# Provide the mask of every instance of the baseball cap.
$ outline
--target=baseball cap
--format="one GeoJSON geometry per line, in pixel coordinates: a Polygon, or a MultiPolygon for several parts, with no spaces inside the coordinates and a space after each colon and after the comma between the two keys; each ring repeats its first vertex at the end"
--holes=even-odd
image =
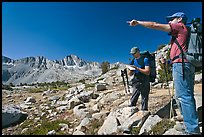
{"type": "Polygon", "coordinates": [[[139,51],[139,48],[137,47],[133,47],[130,52],[130,54],[133,54],[139,51]]]}
{"type": "Polygon", "coordinates": [[[174,15],[168,16],[166,17],[167,21],[168,22],[177,17],[181,17],[183,19],[181,20],[187,21],[187,15],[186,17],[185,13],[181,12],[177,12],[177,13],[172,14],[174,15]]]}

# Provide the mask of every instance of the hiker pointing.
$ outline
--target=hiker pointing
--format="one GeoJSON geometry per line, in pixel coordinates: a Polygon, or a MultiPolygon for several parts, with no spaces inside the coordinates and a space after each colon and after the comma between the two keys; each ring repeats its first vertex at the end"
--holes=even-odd
{"type": "Polygon", "coordinates": [[[141,105],[142,103],[141,110],[148,110],[148,103],[150,87],[149,78],[150,71],[149,62],[148,58],[145,58],[140,55],[140,51],[139,48],[135,47],[133,47],[130,52],[130,54],[132,54],[134,58],[134,59],[131,63],[131,67],[135,68],[135,70],[129,70],[129,71],[128,75],[130,76],[134,75],[134,76],[130,83],[131,83],[132,89],[132,95],[130,99],[130,103],[132,103],[128,106],[136,106],[138,98],[140,95],[140,93],[142,98],[141,105]]]}
{"type": "Polygon", "coordinates": [[[166,17],[168,24],[162,24],[154,22],[149,21],[145,21],[133,20],[126,22],[131,26],[135,26],[140,25],[147,28],[164,31],[170,33],[172,36],[171,42],[170,58],[173,64],[172,65],[172,71],[175,89],[175,93],[176,97],[179,101],[179,104],[181,108],[181,113],[183,116],[185,133],[190,134],[200,134],[200,130],[198,124],[198,115],[196,111],[196,105],[194,95],[194,86],[195,68],[192,64],[188,62],[188,60],[179,56],[181,54],[181,50],[179,49],[178,45],[175,41],[177,40],[183,51],[184,52],[186,52],[188,48],[186,44],[187,43],[188,33],[187,27],[185,25],[187,21],[187,18],[184,12],[178,12],[174,14],[166,17]]]}

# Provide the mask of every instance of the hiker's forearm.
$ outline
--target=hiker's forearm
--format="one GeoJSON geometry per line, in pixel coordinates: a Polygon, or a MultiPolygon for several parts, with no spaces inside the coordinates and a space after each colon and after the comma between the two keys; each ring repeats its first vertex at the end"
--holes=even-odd
{"type": "Polygon", "coordinates": [[[147,28],[156,28],[156,24],[158,24],[156,22],[142,21],[137,21],[139,25],[140,25],[147,28]]]}
{"type": "Polygon", "coordinates": [[[132,67],[133,67],[140,72],[146,75],[149,75],[150,73],[150,69],[148,68],[143,69],[133,65],[132,67]]]}
{"type": "Polygon", "coordinates": [[[137,21],[138,25],[140,25],[144,27],[153,29],[158,30],[165,31],[166,32],[170,32],[171,30],[170,26],[168,25],[170,24],[162,24],[154,22],[146,21],[137,21]]]}
{"type": "Polygon", "coordinates": [[[142,73],[146,75],[150,75],[150,71],[146,69],[144,69],[137,67],[136,69],[142,73]]]}

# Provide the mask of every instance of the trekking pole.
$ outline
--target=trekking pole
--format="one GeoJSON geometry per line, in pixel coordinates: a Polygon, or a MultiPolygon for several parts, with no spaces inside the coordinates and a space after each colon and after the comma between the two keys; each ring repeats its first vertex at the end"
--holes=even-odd
{"type": "Polygon", "coordinates": [[[124,72],[126,77],[127,85],[126,84],[127,88],[127,90],[130,94],[129,83],[128,78],[127,69],[124,69],[124,72]]]}
{"type": "Polygon", "coordinates": [[[174,92],[174,84],[173,82],[173,87],[171,97],[170,110],[170,118],[171,120],[171,115],[172,113],[172,118],[174,118],[173,106],[173,102],[174,92]]]}
{"type": "MultiPolygon", "coordinates": [[[[171,99],[172,99],[169,87],[167,74],[166,67],[166,60],[163,58],[162,57],[161,63],[163,64],[165,76],[166,80],[167,88],[169,93],[170,99],[170,105],[171,105],[172,100],[171,99]]],[[[172,107],[170,106],[170,120],[171,118],[172,107]]]]}
{"type": "Polygon", "coordinates": [[[166,67],[166,62],[165,59],[163,63],[165,76],[167,86],[169,93],[170,97],[171,95],[169,87],[167,74],[166,67]]]}
{"type": "Polygon", "coordinates": [[[124,72],[125,71],[121,70],[121,75],[122,77],[125,90],[125,93],[127,93],[126,84],[125,83],[124,72]]]}

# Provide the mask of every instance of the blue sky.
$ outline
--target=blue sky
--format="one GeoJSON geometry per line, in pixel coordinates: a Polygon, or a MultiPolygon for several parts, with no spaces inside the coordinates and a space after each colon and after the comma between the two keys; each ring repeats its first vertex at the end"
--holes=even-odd
{"type": "Polygon", "coordinates": [[[33,56],[43,56],[51,60],[58,60],[62,59],[66,56],[72,54],[76,55],[86,61],[95,61],[100,62],[107,61],[111,63],[119,62],[128,63],[128,59],[132,57],[129,53],[131,48],[134,46],[138,46],[142,50],[148,50],[153,53],[159,45],[168,43],[170,39],[166,32],[149,29],[139,26],[131,27],[125,22],[134,19],[140,20],[153,21],[161,23],[167,23],[165,17],[179,11],[186,13],[189,22],[190,20],[196,17],[202,18],[202,2],[2,2],[2,55],[14,59],[18,59],[33,56]]]}

